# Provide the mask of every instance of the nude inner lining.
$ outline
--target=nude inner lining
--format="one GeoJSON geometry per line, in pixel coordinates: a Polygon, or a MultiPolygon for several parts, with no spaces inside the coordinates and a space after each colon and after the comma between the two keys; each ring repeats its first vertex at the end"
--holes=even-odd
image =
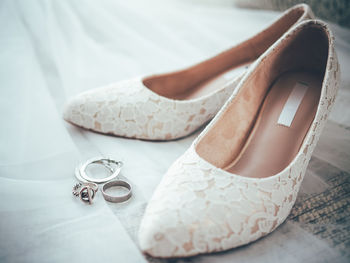
{"type": "Polygon", "coordinates": [[[247,69],[249,65],[245,64],[237,67],[233,67],[219,74],[218,74],[212,78],[197,85],[190,89],[189,89],[182,93],[175,96],[174,95],[174,99],[182,100],[198,98],[220,89],[226,84],[234,79],[240,75],[247,69]]]}
{"type": "Polygon", "coordinates": [[[239,155],[228,165],[224,169],[232,173],[248,177],[267,177],[276,174],[284,169],[293,159],[299,150],[304,138],[307,133],[316,113],[317,107],[319,100],[322,81],[321,75],[308,72],[289,72],[280,76],[271,87],[263,103],[257,118],[256,122],[246,143],[239,155]],[[298,82],[305,83],[308,87],[289,128],[278,123],[278,119],[287,100],[293,89],[298,82]]]}

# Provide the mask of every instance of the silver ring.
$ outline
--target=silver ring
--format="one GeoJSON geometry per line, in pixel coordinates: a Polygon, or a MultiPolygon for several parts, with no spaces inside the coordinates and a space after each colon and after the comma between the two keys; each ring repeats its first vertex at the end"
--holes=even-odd
{"type": "Polygon", "coordinates": [[[116,180],[107,183],[103,185],[102,189],[102,193],[106,201],[111,202],[118,203],[126,201],[132,196],[132,189],[131,185],[127,182],[123,180],[116,180]],[[113,187],[114,186],[120,186],[125,188],[129,190],[128,191],[125,195],[117,196],[112,196],[106,193],[105,191],[109,188],[113,187]]]}
{"type": "Polygon", "coordinates": [[[87,181],[97,183],[103,183],[111,180],[116,178],[119,174],[122,166],[124,164],[120,161],[117,161],[112,159],[100,157],[96,157],[88,160],[80,166],[79,170],[80,171],[75,173],[77,178],[79,177],[84,179],[80,181],[87,181]],[[88,165],[90,165],[91,164],[101,164],[105,166],[112,173],[110,176],[103,178],[99,179],[95,178],[92,178],[87,175],[85,171],[88,165]],[[110,164],[115,164],[116,166],[115,168],[110,164]]]}
{"type": "Polygon", "coordinates": [[[86,183],[87,181],[81,177],[79,169],[81,168],[79,167],[83,164],[78,164],[80,165],[76,166],[75,171],[75,176],[78,180],[78,181],[86,183]]]}
{"type": "Polygon", "coordinates": [[[72,193],[73,195],[77,197],[79,196],[81,201],[82,201],[85,203],[87,203],[92,204],[92,200],[93,200],[98,190],[98,185],[94,183],[85,183],[79,182],[73,186],[72,193]]]}

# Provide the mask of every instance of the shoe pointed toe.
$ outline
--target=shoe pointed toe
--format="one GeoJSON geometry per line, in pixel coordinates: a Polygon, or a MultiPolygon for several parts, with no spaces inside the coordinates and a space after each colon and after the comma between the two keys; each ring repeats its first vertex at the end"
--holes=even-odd
{"type": "Polygon", "coordinates": [[[163,214],[145,216],[140,227],[139,236],[139,244],[142,251],[154,257],[166,258],[170,256],[176,256],[179,249],[177,245],[181,240],[186,239],[187,229],[183,226],[170,226],[171,222],[175,222],[176,218],[174,214],[168,212],[163,214]],[[167,225],[167,228],[163,227],[167,225]]]}
{"type": "Polygon", "coordinates": [[[70,99],[65,105],[63,111],[63,116],[64,120],[76,125],[87,129],[94,130],[100,132],[102,131],[101,123],[98,119],[99,109],[103,102],[100,102],[99,98],[101,95],[102,90],[95,89],[91,91],[80,94],[70,99]]]}
{"type": "Polygon", "coordinates": [[[141,250],[152,256],[165,258],[174,257],[184,257],[226,250],[247,244],[271,232],[282,223],[288,214],[296,197],[300,181],[293,184],[287,184],[280,182],[278,177],[267,180],[257,181],[238,176],[216,168],[198,156],[192,147],[172,165],[161,181],[148,205],[140,227],[139,238],[141,250]],[[290,196],[285,198],[284,192],[291,192],[290,196]]]}
{"type": "Polygon", "coordinates": [[[140,227],[139,236],[139,243],[142,251],[152,256],[164,258],[175,257],[186,257],[204,253],[219,251],[244,243],[238,233],[242,230],[245,217],[234,209],[237,207],[228,206],[225,201],[225,198],[235,199],[239,200],[240,196],[239,189],[232,189],[231,193],[225,196],[220,194],[218,187],[228,186],[232,181],[221,177],[217,179],[207,175],[203,172],[209,168],[204,164],[189,169],[188,165],[196,158],[187,154],[177,161],[167,172],[148,205],[140,227]]]}
{"type": "Polygon", "coordinates": [[[131,98],[137,103],[132,93],[138,88],[136,81],[125,81],[107,86],[91,90],[80,94],[72,98],[65,104],[63,112],[63,118],[67,121],[80,127],[102,133],[111,134],[121,136],[136,137],[138,131],[137,127],[134,127],[132,121],[136,118],[134,106],[130,101],[131,98]]]}
{"type": "Polygon", "coordinates": [[[68,100],[65,104],[63,110],[63,119],[73,124],[80,126],[83,124],[83,118],[82,114],[83,114],[82,110],[82,106],[84,102],[82,94],[80,94],[68,100]]]}

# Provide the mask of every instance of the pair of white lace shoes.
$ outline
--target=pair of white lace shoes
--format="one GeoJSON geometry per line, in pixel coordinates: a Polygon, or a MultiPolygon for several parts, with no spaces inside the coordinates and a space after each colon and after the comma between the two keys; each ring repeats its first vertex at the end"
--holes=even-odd
{"type": "Polygon", "coordinates": [[[64,118],[73,124],[102,133],[149,140],[168,140],[183,137],[196,130],[215,116],[190,147],[169,169],[150,200],[140,227],[139,236],[140,247],[144,252],[157,257],[180,257],[225,250],[249,243],[273,231],[286,219],[294,203],[312,153],[334,102],[339,81],[339,66],[335,52],[333,36],[327,25],[315,19],[309,7],[303,4],[295,6],[283,13],[281,17],[260,33],[236,46],[206,61],[178,72],[128,80],[80,94],[68,102],[64,111],[64,118]]]}

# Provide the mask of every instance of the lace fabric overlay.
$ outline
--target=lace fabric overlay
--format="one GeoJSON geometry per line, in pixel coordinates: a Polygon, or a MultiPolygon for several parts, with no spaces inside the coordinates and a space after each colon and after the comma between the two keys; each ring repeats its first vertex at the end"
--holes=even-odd
{"type": "MultiPolygon", "coordinates": [[[[249,243],[269,233],[279,226],[287,217],[294,204],[309,161],[328,116],[335,99],[338,86],[339,74],[339,66],[333,46],[333,38],[327,27],[321,23],[330,36],[330,45],[326,72],[322,88],[319,106],[314,120],[295,159],[280,173],[266,178],[249,178],[229,173],[212,165],[200,157],[195,150],[196,143],[211,127],[236,95],[234,93],[223,108],[189,148],[169,169],[159,185],[150,201],[141,224],[139,234],[139,240],[141,249],[151,255],[159,257],[178,257],[225,250],[249,243]]],[[[311,21],[302,26],[310,26],[311,21]]],[[[288,35],[293,35],[293,31],[288,35]]]]}
{"type": "MultiPolygon", "coordinates": [[[[229,82],[219,90],[199,98],[187,100],[174,100],[163,97],[153,92],[143,85],[142,78],[137,78],[116,83],[80,94],[67,103],[64,110],[64,119],[81,127],[102,133],[111,134],[124,137],[144,139],[149,140],[168,140],[180,138],[192,133],[205,123],[212,119],[231,95],[239,81],[243,77],[244,73],[229,82]]],[[[304,4],[300,4],[284,12],[281,17],[288,15],[294,9],[300,9],[303,13],[296,23],[314,17],[310,8],[304,4]]]]}
{"type": "MultiPolygon", "coordinates": [[[[296,198],[297,190],[302,180],[302,176],[298,169],[290,169],[282,176],[267,180],[256,180],[234,175],[213,166],[199,157],[193,146],[171,166],[155,193],[150,202],[141,226],[140,239],[140,247],[152,255],[163,256],[182,256],[224,250],[248,243],[270,232],[285,220],[296,198]]],[[[297,166],[305,170],[305,164],[301,163],[297,166]]]]}
{"type": "Polygon", "coordinates": [[[95,89],[81,94],[71,100],[66,106],[64,112],[64,118],[69,121],[79,126],[99,132],[132,138],[148,139],[153,140],[165,140],[174,139],[185,136],[193,132],[212,118],[219,110],[232,93],[237,84],[241,78],[241,75],[220,89],[215,92],[197,99],[187,100],[172,100],[161,96],[153,92],[143,85],[141,77],[124,81],[104,87],[95,89]]]}

